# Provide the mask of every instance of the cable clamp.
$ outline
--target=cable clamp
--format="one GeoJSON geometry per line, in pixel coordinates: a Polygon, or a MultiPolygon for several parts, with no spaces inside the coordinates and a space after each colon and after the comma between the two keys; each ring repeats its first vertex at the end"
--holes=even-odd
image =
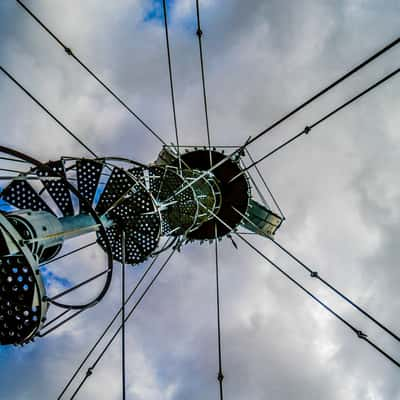
{"type": "Polygon", "coordinates": [[[221,382],[223,381],[224,377],[224,376],[221,371],[218,373],[218,381],[221,382]]]}
{"type": "Polygon", "coordinates": [[[313,278],[318,278],[319,276],[318,272],[316,271],[311,271],[310,276],[313,278]]]}
{"type": "Polygon", "coordinates": [[[181,250],[181,246],[182,248],[183,241],[179,241],[181,242],[176,243],[173,247],[174,250],[180,252],[181,250]]]}
{"type": "Polygon", "coordinates": [[[303,134],[309,134],[310,130],[311,132],[311,127],[309,126],[307,126],[305,127],[303,132],[305,133],[303,134]]]}
{"type": "Polygon", "coordinates": [[[357,336],[361,339],[367,339],[368,335],[364,333],[360,330],[357,330],[356,332],[357,336]]]}
{"type": "Polygon", "coordinates": [[[201,37],[203,33],[201,29],[199,29],[201,28],[197,29],[196,34],[198,37],[201,37]]]}
{"type": "Polygon", "coordinates": [[[64,47],[65,52],[70,56],[74,55],[73,54],[72,50],[70,50],[72,49],[68,47],[64,47]]]}
{"type": "Polygon", "coordinates": [[[233,235],[228,234],[227,237],[231,240],[232,244],[236,250],[237,248],[238,250],[238,247],[232,236],[233,235]]]}

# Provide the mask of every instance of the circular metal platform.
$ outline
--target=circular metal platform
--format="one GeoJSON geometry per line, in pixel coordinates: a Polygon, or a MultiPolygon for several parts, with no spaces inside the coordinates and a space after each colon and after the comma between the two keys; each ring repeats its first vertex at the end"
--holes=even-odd
{"type": "MultiPolygon", "coordinates": [[[[247,179],[245,175],[240,176],[232,182],[229,181],[241,172],[240,164],[233,160],[228,160],[212,171],[219,188],[221,197],[220,202],[220,207],[216,215],[234,230],[240,223],[243,217],[234,209],[245,215],[247,209],[250,197],[250,187],[247,179]]],[[[196,229],[187,234],[188,240],[210,240],[215,238],[217,232],[217,237],[221,237],[232,231],[214,217],[209,220],[203,223],[196,229]]],[[[182,163],[193,169],[203,171],[207,171],[210,167],[210,157],[208,149],[190,151],[181,155],[182,163]]],[[[211,151],[212,166],[216,164],[226,157],[220,152],[215,151],[211,151]]]]}

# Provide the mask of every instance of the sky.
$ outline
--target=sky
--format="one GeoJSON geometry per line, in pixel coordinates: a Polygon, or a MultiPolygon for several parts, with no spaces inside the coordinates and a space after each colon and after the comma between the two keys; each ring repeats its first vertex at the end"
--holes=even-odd
{"type": "MultiPolygon", "coordinates": [[[[399,105],[400,78],[396,77],[261,164],[260,168],[288,217],[275,238],[396,333],[400,333],[398,288],[400,283],[398,236],[400,231],[398,172],[400,168],[399,105]]],[[[213,145],[239,145],[398,36],[400,5],[397,0],[323,0],[279,1],[201,0],[201,11],[211,138],[213,145]]],[[[245,244],[236,239],[237,251],[228,238],[220,243],[220,267],[222,342],[225,399],[245,399],[304,400],[400,400],[400,382],[397,369],[278,273],[245,244]]],[[[214,255],[212,246],[191,244],[175,255],[128,324],[127,343],[128,398],[143,400],[183,400],[218,399],[214,255]]],[[[87,1],[27,0],[26,4],[168,142],[174,141],[165,41],[159,1],[141,0],[87,1]]],[[[158,142],[59,47],[15,2],[8,0],[0,2],[0,62],[98,154],[131,158],[143,162],[152,162],[161,148],[158,142]]],[[[54,334],[22,348],[0,348],[0,399],[12,400],[54,399],[120,304],[120,266],[116,264],[114,281],[104,301],[54,334]]],[[[195,145],[206,143],[194,0],[175,0],[169,4],[170,35],[179,133],[182,144],[195,145]]],[[[89,156],[84,150],[2,74],[0,81],[1,144],[23,151],[43,161],[66,155],[89,156]]],[[[400,48],[395,48],[249,148],[253,156],[258,158],[355,94],[398,67],[400,48]]],[[[265,239],[253,237],[249,240],[395,357],[400,353],[398,344],[313,280],[265,239]]],[[[120,342],[116,342],[98,366],[77,399],[121,399],[120,342]]],[[[54,288],[59,284],[58,276],[78,281],[105,261],[99,248],[91,248],[70,261],[48,265],[54,288]]],[[[128,268],[128,287],[133,287],[145,265],[128,268]]]]}

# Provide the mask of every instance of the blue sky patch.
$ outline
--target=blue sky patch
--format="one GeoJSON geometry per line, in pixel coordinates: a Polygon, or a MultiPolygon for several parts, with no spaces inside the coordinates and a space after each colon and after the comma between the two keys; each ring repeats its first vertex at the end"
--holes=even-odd
{"type": "Polygon", "coordinates": [[[15,210],[16,208],[12,206],[8,203],[2,200],[0,200],[0,207],[1,211],[8,212],[15,210]]]}
{"type": "Polygon", "coordinates": [[[72,282],[66,278],[58,276],[51,271],[45,266],[41,267],[41,273],[44,282],[47,287],[54,283],[57,283],[66,288],[73,286],[72,282]]]}
{"type": "MultiPolygon", "coordinates": [[[[0,199],[0,210],[3,211],[7,212],[15,210],[16,208],[9,204],[9,203],[2,199],[0,199]]],[[[0,195],[4,188],[1,184],[0,186],[0,195]]]]}
{"type": "MultiPolygon", "coordinates": [[[[152,0],[152,7],[150,11],[145,15],[144,20],[145,21],[159,20],[163,20],[164,16],[163,15],[163,0],[152,0]]],[[[175,0],[167,0],[167,10],[168,14],[169,14],[175,0]]]]}

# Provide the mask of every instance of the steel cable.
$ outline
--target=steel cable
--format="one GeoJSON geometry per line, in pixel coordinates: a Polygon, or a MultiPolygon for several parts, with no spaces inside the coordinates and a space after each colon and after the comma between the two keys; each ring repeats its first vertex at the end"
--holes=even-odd
{"type": "Polygon", "coordinates": [[[128,106],[126,102],[123,100],[102,80],[79,58],[73,53],[72,49],[64,44],[43,22],[20,0],[16,0],[19,5],[51,36],[64,50],[66,54],[74,59],[82,67],[109,93],[132,115],[156,138],[163,144],[166,145],[167,143],[136,113],[134,112],[132,108],[128,106]]]}
{"type": "Polygon", "coordinates": [[[320,276],[318,272],[313,270],[288,250],[282,245],[275,240],[271,238],[269,238],[275,245],[283,251],[298,264],[304,269],[309,272],[311,277],[319,280],[323,284],[339,296],[373,322],[383,330],[390,335],[395,339],[400,342],[400,337],[376,319],[365,310],[352,301],[352,300],[320,276]]]}
{"type": "Polygon", "coordinates": [[[217,377],[219,384],[220,400],[223,400],[223,381],[224,377],[222,367],[222,356],[221,333],[221,327],[220,304],[220,300],[219,277],[219,265],[218,248],[218,244],[217,227],[215,227],[215,267],[216,289],[216,297],[217,319],[217,328],[218,350],[218,364],[219,368],[218,373],[218,377],[217,377]]]}
{"type": "Polygon", "coordinates": [[[240,234],[234,231],[233,228],[205,206],[201,204],[202,207],[204,208],[220,222],[233,232],[239,238],[256,252],[277,270],[283,275],[287,278],[310,297],[319,304],[331,314],[349,328],[356,334],[358,338],[363,340],[372,346],[376,350],[395,365],[400,368],[400,362],[396,360],[392,357],[380,347],[370,340],[369,340],[367,335],[353,325],[327,305],[315,295],[312,293],[286,272],[251,243],[245,238],[240,234]]]}
{"type": "Polygon", "coordinates": [[[319,280],[319,281],[360,312],[370,320],[395,339],[400,342],[400,337],[377,320],[365,310],[354,302],[342,292],[336,288],[320,276],[318,272],[312,269],[303,262],[291,252],[273,238],[266,235],[260,230],[258,226],[251,221],[251,220],[241,213],[235,208],[233,208],[237,213],[241,215],[244,219],[256,229],[258,235],[265,237],[272,241],[274,244],[291,258],[299,265],[310,274],[311,278],[315,278],[319,280]]]}
{"type": "Polygon", "coordinates": [[[169,73],[170,88],[171,94],[171,99],[173,112],[173,116],[175,133],[175,137],[177,145],[176,150],[177,150],[179,170],[181,171],[182,168],[181,163],[180,148],[178,131],[176,111],[174,90],[172,70],[172,66],[170,50],[169,37],[168,28],[167,9],[166,0],[163,0],[163,5],[164,23],[166,42],[167,53],[169,73]]]}
{"type": "Polygon", "coordinates": [[[199,50],[200,62],[202,82],[203,95],[203,99],[205,115],[206,126],[207,140],[209,152],[210,163],[210,167],[212,166],[211,145],[208,112],[207,98],[206,89],[205,79],[204,66],[204,62],[202,42],[202,38],[203,32],[201,26],[199,0],[196,0],[197,29],[196,34],[198,38],[199,50]]]}
{"type": "Polygon", "coordinates": [[[126,290],[126,276],[125,272],[126,264],[126,234],[124,229],[122,232],[122,258],[121,269],[122,267],[121,276],[121,309],[122,307],[121,320],[122,327],[121,336],[121,357],[122,389],[122,399],[125,400],[126,398],[126,333],[125,314],[126,306],[125,308],[126,296],[125,292],[126,290]]]}
{"type": "MultiPolygon", "coordinates": [[[[118,335],[122,328],[122,323],[117,330],[113,335],[108,342],[94,362],[88,370],[85,376],[76,389],[71,397],[71,400],[74,399],[83,386],[87,379],[92,375],[95,368],[98,364],[118,335]]],[[[164,269],[175,252],[177,248],[176,246],[170,253],[165,261],[147,286],[142,294],[136,302],[128,314],[125,319],[125,323],[127,322],[143,299],[158,277],[164,269]]]]}
{"type": "Polygon", "coordinates": [[[393,41],[387,45],[367,59],[362,62],[339,78],[335,81],[317,93],[300,105],[290,112],[285,115],[281,118],[252,138],[248,144],[250,144],[257,140],[289,118],[317,99],[361,69],[379,57],[386,52],[394,47],[400,43],[400,36],[393,41]]]}
{"type": "Polygon", "coordinates": [[[46,107],[36,98],[20,83],[4,68],[0,65],[0,70],[14,83],[26,94],[61,127],[71,136],[79,143],[91,154],[95,157],[97,157],[96,153],[89,148],[82,140],[67,127],[63,123],[46,107]]]}
{"type": "MultiPolygon", "coordinates": [[[[290,112],[253,138],[249,137],[243,145],[214,165],[207,171],[200,175],[193,181],[187,185],[184,186],[177,194],[185,190],[192,185],[223,164],[230,159],[243,152],[246,147],[253,143],[256,140],[279,125],[292,116],[330,90],[360,70],[392,48],[400,43],[400,36],[367,59],[326,87],[290,112]]],[[[298,136],[302,135],[307,132],[302,131],[298,136]]],[[[291,142],[298,137],[296,137],[289,141],[291,142]]],[[[282,146],[273,151],[278,151],[282,146]]],[[[285,145],[289,143],[284,143],[285,145]]]]}
{"type": "MultiPolygon", "coordinates": [[[[106,327],[98,339],[89,351],[83,360],[74,372],[72,376],[65,386],[57,399],[60,400],[65,393],[68,389],[77,375],[83,367],[86,362],[100,343],[116,320],[123,310],[121,306],[119,309],[106,327]]],[[[150,264],[144,272],[135,286],[132,290],[124,303],[126,305],[130,300],[136,292],[138,288],[141,284],[151,269],[158,258],[158,254],[150,264]]]]}
{"type": "Polygon", "coordinates": [[[381,79],[376,82],[364,90],[341,105],[337,107],[310,125],[306,126],[303,130],[280,145],[275,148],[271,151],[245,168],[241,172],[231,179],[231,182],[239,176],[243,174],[248,170],[254,167],[264,160],[304,135],[309,134],[311,130],[334,115],[338,112],[351,104],[390,79],[400,72],[400,68],[397,69],[386,75],[381,79]]]}

